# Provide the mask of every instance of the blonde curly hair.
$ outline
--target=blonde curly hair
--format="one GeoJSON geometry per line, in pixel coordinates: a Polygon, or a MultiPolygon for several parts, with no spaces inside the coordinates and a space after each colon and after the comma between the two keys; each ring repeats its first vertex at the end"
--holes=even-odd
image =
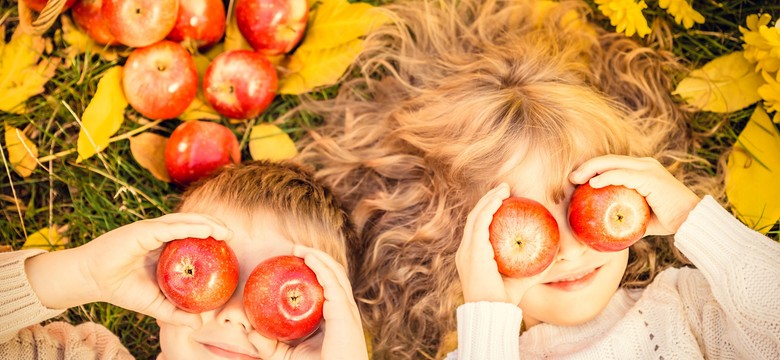
{"type": "MultiPolygon", "coordinates": [[[[548,2],[540,1],[427,0],[396,3],[385,7],[394,22],[367,37],[358,65],[365,76],[345,82],[334,99],[304,102],[302,108],[324,118],[324,125],[311,131],[302,148],[300,160],[317,167],[316,177],[332,188],[350,212],[358,230],[360,246],[348,255],[356,270],[352,277],[354,292],[371,337],[374,359],[434,358],[444,338],[456,329],[455,309],[463,300],[454,261],[467,214],[487,190],[496,185],[499,171],[522,143],[550,158],[551,172],[561,176],[549,180],[552,199],[563,200],[562,184],[579,156],[612,153],[656,158],[696,192],[718,195],[716,181],[697,170],[698,159],[688,155],[695,144],[685,119],[689,116],[670,98],[671,76],[683,69],[678,61],[667,51],[642,46],[621,34],[609,33],[587,22],[588,8],[579,1],[548,2]]],[[[644,239],[632,247],[623,286],[645,287],[664,267],[688,264],[665,238],[644,239]]]]}

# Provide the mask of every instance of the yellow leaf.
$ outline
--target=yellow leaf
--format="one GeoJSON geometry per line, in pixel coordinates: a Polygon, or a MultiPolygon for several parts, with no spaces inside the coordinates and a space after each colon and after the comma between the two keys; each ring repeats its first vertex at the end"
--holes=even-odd
{"type": "MultiPolygon", "coordinates": [[[[42,93],[47,82],[54,75],[60,59],[56,58],[45,58],[41,61],[41,56],[46,46],[46,42],[42,37],[30,35],[22,31],[18,26],[9,43],[0,43],[0,110],[13,113],[20,114],[25,112],[24,102],[32,96],[42,93]]],[[[4,27],[0,27],[4,33],[4,27]]]]}
{"type": "MultiPolygon", "coordinates": [[[[219,120],[221,117],[206,100],[203,91],[203,87],[199,86],[196,96],[188,107],[179,117],[179,119],[187,121],[192,120],[197,120],[201,119],[206,120],[219,120]]],[[[203,84],[203,77],[208,66],[212,59],[208,54],[194,54],[193,58],[199,78],[199,84],[203,84]]]]}
{"type": "Polygon", "coordinates": [[[62,38],[70,45],[64,50],[68,58],[73,59],[78,55],[86,53],[91,54],[99,54],[105,61],[113,61],[120,57],[125,57],[129,55],[130,50],[111,46],[106,46],[99,44],[73,24],[70,18],[65,15],[61,15],[62,29],[62,38]]]}
{"type": "Polygon", "coordinates": [[[672,93],[680,96],[689,104],[701,110],[722,113],[732,112],[746,107],[758,101],[760,97],[757,90],[764,82],[760,74],[755,72],[754,66],[744,58],[743,52],[734,52],[715,59],[706,64],[700,69],[694,70],[684,79],[678,85],[672,93]]]}
{"type": "Polygon", "coordinates": [[[291,158],[298,154],[295,144],[286,132],[272,124],[261,124],[254,126],[251,130],[249,144],[249,148],[252,159],[257,160],[262,160],[279,161],[291,158]]]}
{"type": "Polygon", "coordinates": [[[128,104],[123,92],[121,80],[122,81],[123,66],[114,66],[106,71],[98,83],[96,92],[82,115],[82,125],[77,142],[78,157],[77,162],[82,161],[105,149],[109,142],[110,137],[118,131],[124,120],[124,111],[128,104]]]}
{"type": "Polygon", "coordinates": [[[389,21],[389,17],[379,8],[366,3],[350,3],[346,0],[323,0],[311,15],[304,40],[296,51],[309,51],[336,47],[360,38],[389,21]]]}
{"type": "Polygon", "coordinates": [[[235,11],[231,11],[226,25],[224,43],[223,51],[234,50],[254,50],[251,46],[241,33],[238,27],[235,14],[235,11]]]}
{"type": "Polygon", "coordinates": [[[28,236],[21,249],[31,249],[35,248],[50,251],[60,250],[65,248],[69,241],[68,237],[62,237],[61,234],[67,229],[67,225],[59,228],[55,227],[48,227],[40,230],[28,236]]]}
{"type": "Polygon", "coordinates": [[[740,134],[727,161],[726,178],[726,193],[737,217],[746,224],[760,232],[765,233],[780,219],[780,151],[780,135],[762,107],[758,106],[744,129],[740,134]]]}
{"type": "Polygon", "coordinates": [[[145,132],[130,138],[130,149],[134,158],[141,166],[149,171],[156,178],[165,182],[170,182],[170,179],[165,162],[165,148],[167,144],[168,138],[151,132],[145,132]]]}
{"type": "Polygon", "coordinates": [[[356,39],[335,48],[321,49],[309,51],[297,50],[289,60],[290,64],[287,68],[293,71],[284,75],[279,81],[279,94],[302,94],[320,86],[331,85],[337,82],[352,63],[363,47],[363,40],[356,39]]]}
{"type": "Polygon", "coordinates": [[[36,145],[20,130],[9,125],[5,124],[5,141],[8,152],[9,162],[14,171],[22,177],[25,178],[31,174],[37,165],[38,149],[36,145]]]}

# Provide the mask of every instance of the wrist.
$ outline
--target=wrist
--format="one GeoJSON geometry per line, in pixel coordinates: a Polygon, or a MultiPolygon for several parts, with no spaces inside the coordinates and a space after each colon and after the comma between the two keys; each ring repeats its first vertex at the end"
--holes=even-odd
{"type": "Polygon", "coordinates": [[[52,309],[64,309],[95,301],[91,293],[93,282],[89,279],[85,279],[81,269],[82,263],[77,255],[76,249],[68,249],[41,254],[30,258],[25,261],[25,270],[29,283],[42,305],[52,309]]]}

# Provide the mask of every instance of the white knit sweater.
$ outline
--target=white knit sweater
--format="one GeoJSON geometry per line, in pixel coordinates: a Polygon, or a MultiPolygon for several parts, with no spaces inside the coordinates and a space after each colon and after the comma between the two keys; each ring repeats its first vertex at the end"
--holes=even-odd
{"type": "Polygon", "coordinates": [[[780,359],[780,244],[746,227],[708,196],[699,203],[675,236],[675,244],[698,268],[665,269],[646,289],[617,291],[606,308],[594,319],[586,323],[570,327],[540,324],[519,335],[522,312],[517,306],[506,303],[467,303],[457,309],[459,349],[449,354],[446,359],[599,359],[748,359],[780,359]]]}

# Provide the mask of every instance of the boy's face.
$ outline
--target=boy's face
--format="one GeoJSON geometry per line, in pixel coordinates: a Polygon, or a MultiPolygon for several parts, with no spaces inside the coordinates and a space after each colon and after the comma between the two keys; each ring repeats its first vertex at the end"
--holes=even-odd
{"type": "Polygon", "coordinates": [[[510,185],[511,195],[529,198],[538,201],[548,209],[557,221],[560,234],[560,241],[558,253],[540,283],[530,288],[525,294],[519,305],[522,310],[525,323],[528,328],[539,323],[548,323],[556,325],[575,325],[583,323],[595,317],[605,308],[619,286],[628,262],[628,249],[615,252],[600,252],[590,248],[576,238],[569,225],[567,213],[568,205],[575,187],[572,183],[566,183],[564,200],[557,204],[548,198],[549,190],[543,181],[538,181],[546,172],[545,161],[537,156],[530,156],[513,166],[511,171],[502,180],[510,185]]]}
{"type": "Polygon", "coordinates": [[[291,240],[284,237],[279,230],[276,217],[268,212],[254,212],[251,217],[244,214],[232,212],[223,208],[211,209],[188,209],[191,211],[208,213],[224,222],[226,226],[234,232],[234,237],[226,242],[237,255],[240,270],[239,283],[230,300],[223,307],[210,311],[201,313],[202,326],[197,329],[160,322],[160,341],[163,357],[167,359],[253,359],[272,353],[276,343],[259,335],[249,323],[243,307],[243,291],[247,278],[258,263],[270,257],[281,255],[291,255],[294,244],[291,240]]]}

